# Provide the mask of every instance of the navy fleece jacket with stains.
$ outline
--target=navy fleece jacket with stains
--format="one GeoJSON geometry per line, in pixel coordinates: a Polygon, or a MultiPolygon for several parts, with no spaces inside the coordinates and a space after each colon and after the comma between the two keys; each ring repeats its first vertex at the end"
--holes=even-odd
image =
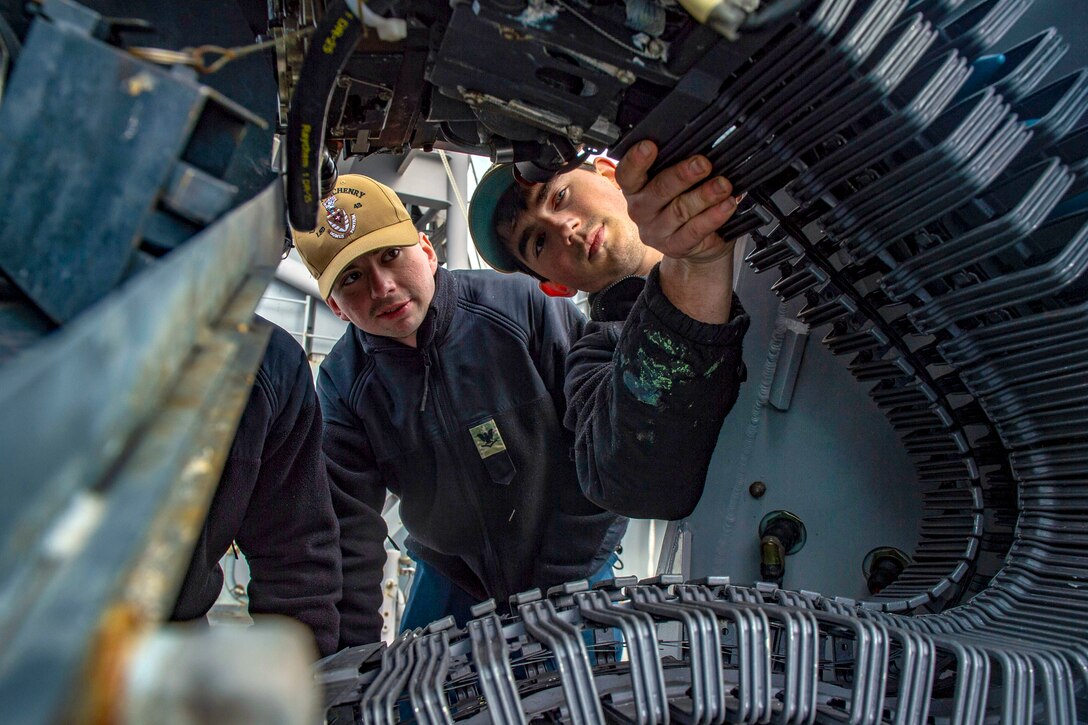
{"type": "Polygon", "coordinates": [[[603,508],[626,517],[675,520],[691,514],[702,494],[709,464],[724,418],[737,400],[740,383],[747,377],[742,358],[742,342],[750,321],[735,295],[732,300],[730,320],[722,325],[705,324],[692,319],[675,307],[662,292],[656,266],[644,282],[639,277],[624,278],[591,299],[593,321],[568,355],[565,391],[568,406],[564,424],[575,433],[575,457],[579,480],[587,498],[603,508]]]}

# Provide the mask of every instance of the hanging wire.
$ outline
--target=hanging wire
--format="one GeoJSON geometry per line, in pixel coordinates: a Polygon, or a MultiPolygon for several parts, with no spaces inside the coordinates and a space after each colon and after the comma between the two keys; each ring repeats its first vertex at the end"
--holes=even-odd
{"type": "Polygon", "coordinates": [[[467,224],[468,218],[467,206],[460,191],[459,185],[453,174],[446,152],[440,149],[438,151],[455,196],[464,218],[467,224]]]}
{"type": "Polygon", "coordinates": [[[185,65],[194,68],[198,73],[205,74],[215,73],[234,60],[273,47],[276,43],[289,40],[312,33],[314,28],[305,28],[291,32],[279,39],[273,39],[248,45],[229,48],[208,44],[192,48],[186,48],[179,51],[152,47],[133,47],[128,49],[129,53],[144,60],[161,65],[185,65]],[[209,63],[205,56],[219,56],[209,63]]]}
{"type": "Polygon", "coordinates": [[[563,0],[557,0],[558,5],[578,18],[590,28],[611,42],[626,50],[646,59],[655,60],[659,60],[658,56],[639,49],[620,40],[609,33],[594,23],[563,0]]]}
{"type": "Polygon", "coordinates": [[[469,167],[469,171],[471,172],[475,186],[479,184],[480,178],[475,165],[470,157],[469,167]]]}
{"type": "MultiPolygon", "coordinates": [[[[467,206],[464,200],[457,180],[454,175],[445,150],[439,149],[438,152],[445,170],[451,187],[466,224],[468,226],[468,213],[467,206]]],[[[472,257],[469,253],[466,257],[469,263],[469,269],[475,268],[472,262],[472,257]]]]}

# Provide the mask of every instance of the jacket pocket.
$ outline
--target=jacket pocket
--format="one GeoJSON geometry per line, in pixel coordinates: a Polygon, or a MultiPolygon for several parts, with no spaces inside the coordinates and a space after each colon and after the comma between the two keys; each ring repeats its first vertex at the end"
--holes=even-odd
{"type": "Polygon", "coordinates": [[[504,451],[490,456],[484,460],[484,464],[494,482],[501,485],[507,485],[512,482],[516,474],[516,468],[508,452],[504,451]]]}

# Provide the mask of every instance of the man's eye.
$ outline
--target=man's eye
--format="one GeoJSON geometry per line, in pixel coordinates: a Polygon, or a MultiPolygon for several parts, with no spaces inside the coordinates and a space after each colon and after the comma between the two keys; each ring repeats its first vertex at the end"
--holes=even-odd
{"type": "Polygon", "coordinates": [[[537,257],[541,254],[544,246],[544,235],[538,235],[534,241],[533,246],[534,256],[537,257]]]}
{"type": "Polygon", "coordinates": [[[342,279],[341,283],[341,287],[347,286],[358,280],[360,274],[356,271],[352,271],[345,275],[342,279]]]}
{"type": "Polygon", "coordinates": [[[557,206],[563,201],[567,194],[567,188],[563,187],[557,191],[554,198],[555,204],[557,206]]]}
{"type": "Polygon", "coordinates": [[[393,247],[389,249],[384,253],[382,257],[383,261],[387,263],[392,261],[398,257],[401,252],[400,248],[393,247]]]}

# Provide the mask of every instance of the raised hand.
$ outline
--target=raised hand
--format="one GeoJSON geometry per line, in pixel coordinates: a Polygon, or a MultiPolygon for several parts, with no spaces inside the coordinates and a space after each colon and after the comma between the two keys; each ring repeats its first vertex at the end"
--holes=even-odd
{"type": "Polygon", "coordinates": [[[696,263],[716,260],[731,252],[733,244],[725,243],[716,232],[736,211],[737,201],[732,197],[732,185],[723,176],[705,180],[711,170],[711,164],[704,156],[697,155],[664,170],[650,178],[648,172],[659,151],[653,142],[644,140],[630,149],[617,166],[615,177],[627,200],[629,216],[638,226],[642,242],[670,258],[696,263]]]}

